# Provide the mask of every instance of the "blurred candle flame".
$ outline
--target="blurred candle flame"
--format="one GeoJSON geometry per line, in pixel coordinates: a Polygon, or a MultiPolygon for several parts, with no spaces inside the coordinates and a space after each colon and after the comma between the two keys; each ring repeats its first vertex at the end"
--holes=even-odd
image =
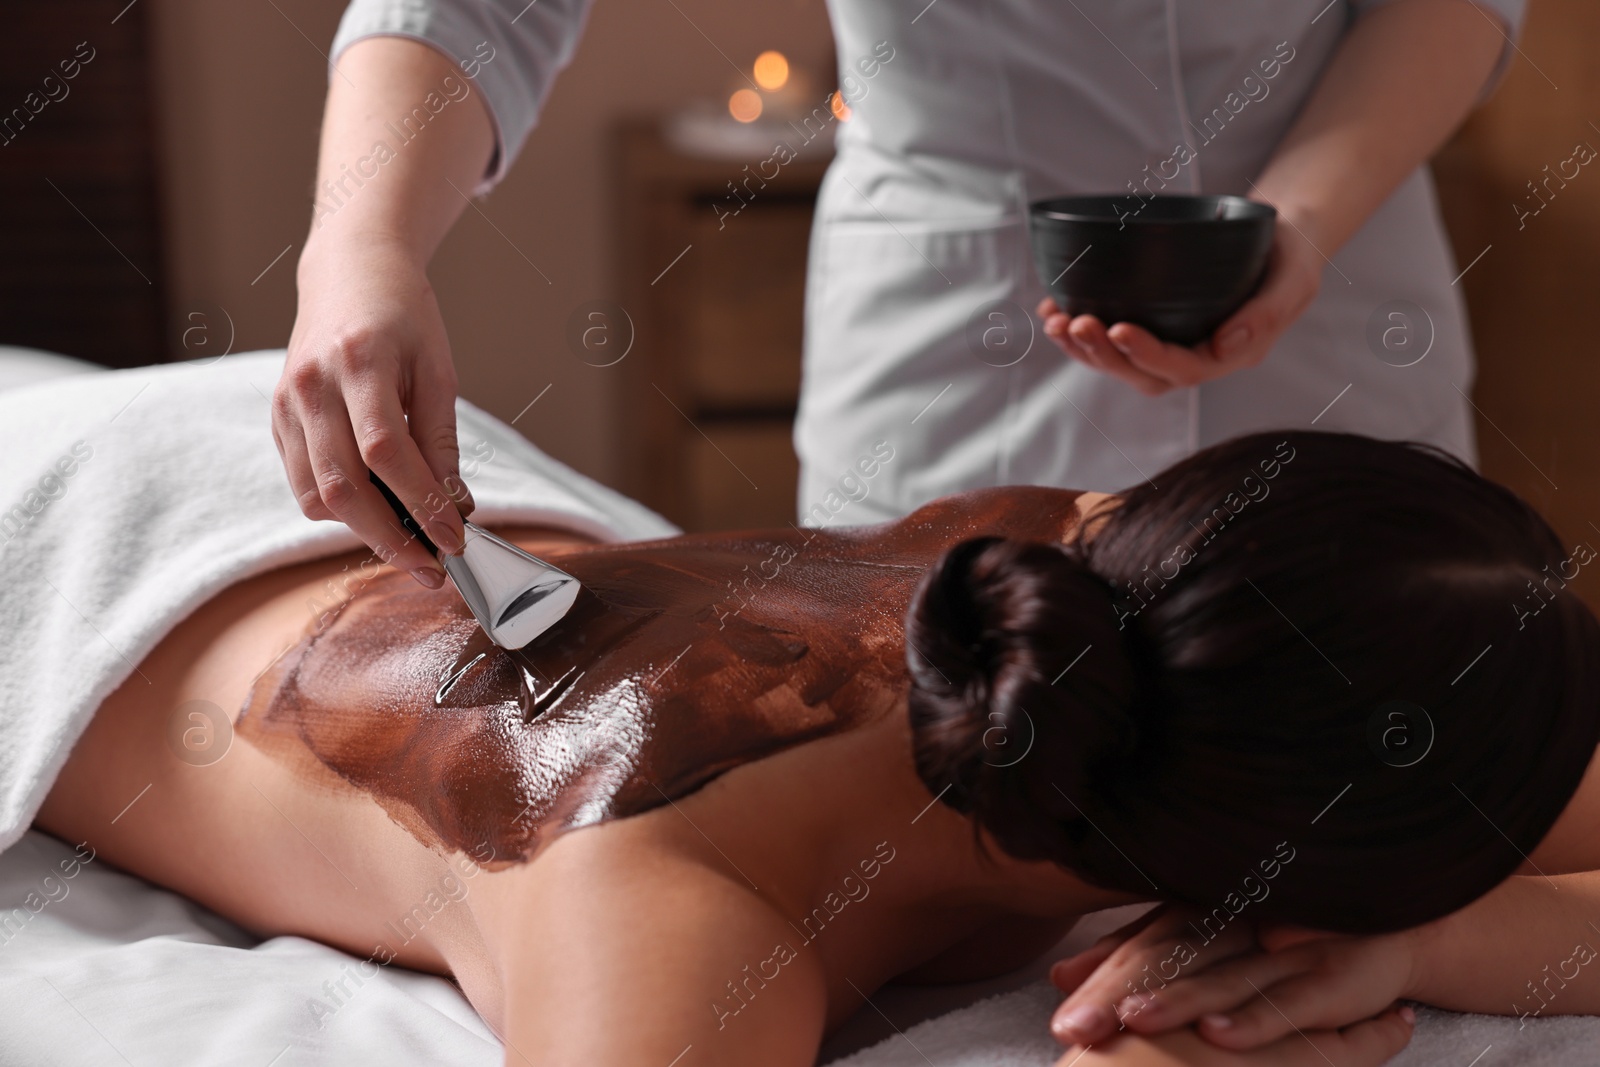
{"type": "Polygon", "coordinates": [[[732,94],[728,103],[729,114],[740,123],[749,123],[755,121],[762,113],[763,103],[759,94],[749,89],[739,89],[732,94]]]}
{"type": "Polygon", "coordinates": [[[842,93],[836,92],[831,95],[829,103],[830,109],[837,120],[841,122],[848,121],[852,113],[851,109],[844,100],[842,93]]]}
{"type": "Polygon", "coordinates": [[[753,68],[754,79],[761,89],[771,92],[780,89],[787,83],[789,76],[789,62],[782,53],[774,50],[763,51],[756,59],[753,68]]]}

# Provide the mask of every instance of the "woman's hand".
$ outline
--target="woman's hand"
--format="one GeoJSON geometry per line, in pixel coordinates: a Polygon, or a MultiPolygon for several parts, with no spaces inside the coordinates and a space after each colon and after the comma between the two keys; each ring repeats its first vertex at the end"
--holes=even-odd
{"type": "Polygon", "coordinates": [[[1316,296],[1326,262],[1356,233],[1404,180],[1437,151],[1480,96],[1508,38],[1500,22],[1475,6],[1450,0],[1409,0],[1372,6],[1346,32],[1294,122],[1255,181],[1252,193],[1277,207],[1279,216],[1268,272],[1259,291],[1205,342],[1192,348],[1163,343],[1144,330],[1124,322],[1107,326],[1091,316],[1068,317],[1048,299],[1037,308],[1046,332],[1070,355],[1151,395],[1215,379],[1258,363],[1316,296]],[[1407,108],[1393,107],[1393,100],[1407,100],[1407,108]]]}
{"type": "Polygon", "coordinates": [[[1326,1067],[1327,1063],[1344,1067],[1379,1067],[1409,1044],[1416,1019],[1410,1008],[1399,1008],[1341,1029],[1302,1031],[1248,1052],[1227,1051],[1214,1047],[1188,1029],[1151,1037],[1124,1035],[1086,1050],[1071,1049],[1057,1061],[1057,1067],[1326,1067]]]}
{"type": "Polygon", "coordinates": [[[1102,938],[1085,951],[1057,962],[1050,971],[1051,981],[1068,996],[1052,1016],[1051,1031],[1062,1044],[1088,1045],[1106,1040],[1126,1027],[1125,1013],[1136,1013],[1152,999],[1151,994],[1170,987],[1174,981],[1257,949],[1253,926],[1246,922],[1232,922],[1207,942],[1196,924],[1209,918],[1205,913],[1173,904],[1154,908],[1130,924],[1102,938]]]}
{"type": "Polygon", "coordinates": [[[1319,291],[1325,259],[1303,231],[1305,224],[1293,222],[1280,214],[1265,275],[1256,293],[1215,331],[1213,337],[1192,348],[1164,342],[1139,326],[1124,322],[1107,326],[1093,315],[1068,316],[1047,296],[1036,309],[1046,332],[1068,356],[1128,383],[1146,395],[1155,396],[1179,386],[1193,386],[1261,363],[1283,332],[1305,311],[1319,291]]]}
{"type": "Polygon", "coordinates": [[[288,348],[288,358],[273,399],[273,432],[295,496],[307,518],[342,520],[386,562],[409,571],[422,585],[436,589],[445,577],[434,557],[400,528],[393,513],[368,478],[369,469],[383,479],[421,523],[429,537],[445,552],[458,552],[463,543],[462,517],[474,506],[459,475],[455,412],[457,381],[439,310],[422,266],[404,247],[382,241],[320,245],[314,239],[299,262],[299,310],[288,348]]]}
{"type": "Polygon", "coordinates": [[[273,433],[301,511],[312,519],[341,519],[386,562],[408,571],[424,586],[438,588],[446,578],[437,560],[404,531],[368,477],[369,469],[384,480],[437,545],[447,553],[460,552],[472,500],[459,476],[455,413],[457,382],[444,326],[424,267],[466,202],[460,190],[476,187],[495,146],[488,106],[456,99],[429,122],[426,135],[378,160],[377,176],[370,174],[375,143],[387,144],[417,101],[461,83],[464,68],[427,42],[380,35],[356,41],[338,57],[338,77],[331,78],[319,152],[317,188],[340,192],[319,202],[297,273],[299,304],[284,371],[273,399],[273,433]],[[351,189],[348,175],[354,172],[367,175],[351,189]]]}
{"type": "Polygon", "coordinates": [[[1154,1033],[1191,1024],[1211,1043],[1233,1050],[1257,1049],[1301,1030],[1334,1028],[1377,1015],[1416,989],[1414,936],[1411,932],[1371,937],[1330,936],[1287,930],[1265,939],[1269,950],[1230,959],[1172,984],[1139,1003],[1123,1007],[1124,1025],[1137,1032],[1154,1033]]]}
{"type": "Polygon", "coordinates": [[[1174,966],[1174,946],[1195,943],[1180,936],[1189,921],[1182,909],[1163,909],[1147,925],[1108,945],[1105,940],[1087,952],[1057,963],[1051,978],[1071,994],[1051,1022],[1058,1039],[1083,1044],[1106,1039],[1119,1029],[1152,1035],[1192,1025],[1209,1043],[1232,1050],[1258,1049],[1302,1031],[1335,1029],[1376,1015],[1420,990],[1421,930],[1366,937],[1329,935],[1291,928],[1267,929],[1254,939],[1247,924],[1235,923],[1209,944],[1196,949],[1188,966],[1174,966]]]}

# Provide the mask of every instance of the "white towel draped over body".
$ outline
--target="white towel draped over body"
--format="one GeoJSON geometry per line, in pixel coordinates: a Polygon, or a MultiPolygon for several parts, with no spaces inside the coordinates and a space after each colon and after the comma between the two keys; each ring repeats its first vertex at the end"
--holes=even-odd
{"type": "MultiPolygon", "coordinates": [[[[304,519],[287,484],[270,432],[270,397],[285,358],[281,351],[232,356],[207,364],[179,364],[77,375],[0,392],[0,626],[7,639],[0,643],[0,851],[24,834],[74,744],[98,707],[181,620],[228,586],[271,569],[362,547],[344,524],[304,519]]],[[[552,460],[507,425],[462,400],[457,406],[465,478],[477,503],[474,521],[544,523],[610,541],[667,537],[678,530],[644,507],[552,460]]]]}

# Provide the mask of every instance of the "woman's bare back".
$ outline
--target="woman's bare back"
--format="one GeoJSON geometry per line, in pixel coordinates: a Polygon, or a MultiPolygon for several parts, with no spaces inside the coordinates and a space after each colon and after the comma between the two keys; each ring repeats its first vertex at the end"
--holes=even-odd
{"type": "Polygon", "coordinates": [[[347,781],[370,793],[421,841],[494,865],[525,860],[564,830],[645,811],[692,792],[728,769],[855,726],[904,706],[905,679],[902,621],[916,583],[939,550],[978,533],[1059,541],[1075,521],[1075,494],[1052,490],[1009,490],[951,498],[903,522],[845,532],[805,530],[699,535],[642,544],[586,548],[553,557],[584,584],[579,600],[563,622],[525,649],[509,653],[490,644],[451,590],[423,590],[398,573],[383,575],[337,613],[329,612],[256,685],[240,725],[241,735],[290,759],[308,752],[347,781]]]}
{"type": "MultiPolygon", "coordinates": [[[[946,543],[980,533],[1061,538],[1078,523],[1071,493],[1007,490],[981,506],[909,520],[897,547],[864,532],[733,539],[724,564],[704,538],[640,547],[591,547],[528,530],[517,540],[572,567],[597,599],[527,657],[535,693],[524,699],[519,664],[496,656],[441,687],[471,631],[451,599],[374,577],[335,618],[325,619],[328,583],[360,563],[355,556],[284,569],[230,588],[182,623],[102,707],[53,787],[37,823],[133,872],[184,893],[259,933],[311,936],[381,965],[393,962],[453,976],[488,1022],[525,1054],[581,1048],[589,1059],[669,1045],[683,1028],[716,1037],[683,1063],[717,1062],[781,1045],[802,1050],[862,1004],[858,994],[969,941],[980,950],[955,962],[980,972],[1019,962],[1060,930],[1061,886],[1017,908],[973,855],[970,823],[929,801],[911,766],[898,669],[900,615],[924,564],[946,543]],[[198,701],[221,710],[253,705],[222,759],[199,758],[176,741],[198,701]],[[712,595],[779,543],[800,546],[764,587],[745,586],[742,603],[712,595]],[[608,777],[548,753],[587,733],[620,773],[608,777]],[[661,1031],[605,1028],[597,1014],[613,1010],[662,1012],[661,1031]],[[337,638],[342,625],[369,656],[329,655],[321,672],[314,637],[337,638]],[[599,1006],[578,980],[606,979],[632,988],[599,1006]],[[785,995],[748,999],[772,966],[782,972],[785,995]],[[580,655],[588,624],[606,650],[591,660],[580,655]],[[583,674],[539,706],[574,662],[583,674]],[[527,760],[551,761],[563,772],[542,779],[527,760]],[[532,732],[571,714],[568,732],[532,732]],[[611,716],[593,714],[600,699],[616,699],[611,716]],[[532,801],[537,821],[510,805],[532,801]],[[929,892],[963,885],[935,904],[929,892]],[[823,655],[850,663],[846,678],[823,655]],[[598,821],[581,835],[555,831],[598,821]],[[731,720],[705,725],[713,709],[731,720]],[[540,848],[539,862],[513,862],[540,848]]],[[[1113,902],[1106,895],[1066,885],[1081,910],[1113,902]]]]}

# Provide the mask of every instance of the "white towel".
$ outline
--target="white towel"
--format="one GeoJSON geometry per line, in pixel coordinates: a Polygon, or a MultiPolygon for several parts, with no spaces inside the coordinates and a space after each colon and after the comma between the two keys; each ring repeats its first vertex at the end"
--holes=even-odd
{"type": "Polygon", "coordinates": [[[327,1067],[378,1064],[388,1067],[501,1067],[506,1061],[501,1044],[454,985],[444,979],[394,966],[381,968],[313,941],[287,935],[260,941],[200,905],[117,870],[102,858],[81,864],[84,854],[40,832],[29,832],[0,859],[0,1064],[63,1067],[327,1067]]]}
{"type": "MultiPolygon", "coordinates": [[[[100,704],[175,625],[224,588],[263,571],[361,547],[342,523],[308,521],[298,511],[270,436],[269,400],[285,356],[281,351],[233,356],[207,364],[178,364],[76,376],[0,392],[0,634],[0,851],[24,834],[74,744],[100,704]]],[[[476,521],[545,523],[610,541],[670,536],[678,530],[651,511],[548,457],[507,425],[463,401],[457,405],[465,478],[477,502],[476,521]]]]}

